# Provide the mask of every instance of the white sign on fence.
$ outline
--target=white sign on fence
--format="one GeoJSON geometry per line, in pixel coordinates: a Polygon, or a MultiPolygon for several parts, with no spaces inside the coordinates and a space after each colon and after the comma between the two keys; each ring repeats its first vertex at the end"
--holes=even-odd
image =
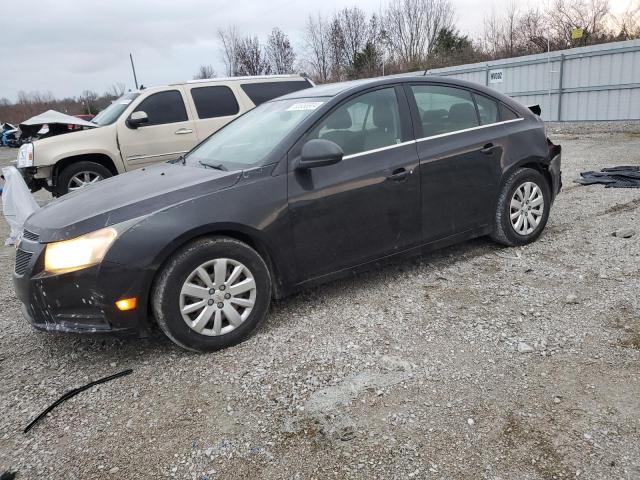
{"type": "Polygon", "coordinates": [[[490,70],[489,73],[489,82],[490,84],[499,83],[503,83],[503,75],[504,73],[502,69],[499,69],[495,70],[490,70]]]}

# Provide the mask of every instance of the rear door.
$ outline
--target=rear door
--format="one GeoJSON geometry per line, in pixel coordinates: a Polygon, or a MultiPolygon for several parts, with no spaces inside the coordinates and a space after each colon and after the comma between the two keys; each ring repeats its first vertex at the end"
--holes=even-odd
{"type": "Polygon", "coordinates": [[[184,91],[177,87],[151,94],[145,98],[130,112],[128,116],[119,120],[117,126],[120,149],[127,170],[158,162],[168,161],[178,157],[192,148],[197,142],[194,122],[190,116],[185,102],[184,91]],[[144,111],[150,119],[148,123],[135,129],[128,126],[126,120],[132,112],[144,111]]]}
{"type": "Polygon", "coordinates": [[[482,98],[482,116],[476,104],[476,99],[471,91],[455,87],[425,83],[406,86],[414,117],[420,166],[423,239],[425,243],[443,239],[488,225],[493,218],[493,209],[501,176],[501,158],[504,146],[504,138],[501,132],[491,125],[497,125],[497,104],[486,97],[482,98]]]}
{"type": "MultiPolygon", "coordinates": [[[[363,93],[346,100],[326,115],[300,143],[296,154],[306,140],[317,138],[333,141],[341,147],[345,155],[342,161],[334,165],[301,171],[291,169],[288,176],[289,208],[295,240],[294,251],[299,277],[303,281],[378,259],[384,256],[404,251],[419,245],[421,240],[419,179],[415,171],[418,164],[416,149],[412,136],[408,106],[402,88],[391,86],[363,93]]],[[[290,163],[294,164],[296,155],[294,151],[290,163]]]]}

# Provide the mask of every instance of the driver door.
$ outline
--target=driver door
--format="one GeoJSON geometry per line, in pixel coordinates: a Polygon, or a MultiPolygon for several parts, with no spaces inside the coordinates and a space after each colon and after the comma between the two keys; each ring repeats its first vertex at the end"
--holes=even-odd
{"type": "MultiPolygon", "coordinates": [[[[421,238],[420,209],[420,188],[417,151],[410,128],[408,106],[403,90],[393,86],[367,92],[346,101],[327,114],[312,130],[301,143],[316,138],[329,140],[339,145],[344,153],[343,160],[333,165],[301,170],[290,169],[288,176],[288,198],[294,238],[294,253],[300,283],[318,277],[407,250],[420,244],[421,238]]],[[[295,165],[295,155],[290,164],[295,165]]]]}
{"type": "Polygon", "coordinates": [[[127,170],[138,168],[152,163],[163,162],[175,159],[190,150],[198,141],[194,124],[185,105],[184,94],[181,89],[172,89],[151,94],[140,102],[131,113],[138,112],[145,112],[150,120],[137,128],[131,128],[124,119],[118,122],[118,140],[123,160],[127,170]]]}

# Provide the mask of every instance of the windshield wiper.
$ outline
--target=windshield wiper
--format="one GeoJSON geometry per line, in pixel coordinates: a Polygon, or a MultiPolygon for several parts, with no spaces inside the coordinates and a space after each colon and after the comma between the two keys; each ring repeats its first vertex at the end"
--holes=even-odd
{"type": "Polygon", "coordinates": [[[219,170],[224,171],[228,171],[228,169],[222,164],[212,164],[201,161],[200,159],[199,164],[205,167],[219,170]]]}

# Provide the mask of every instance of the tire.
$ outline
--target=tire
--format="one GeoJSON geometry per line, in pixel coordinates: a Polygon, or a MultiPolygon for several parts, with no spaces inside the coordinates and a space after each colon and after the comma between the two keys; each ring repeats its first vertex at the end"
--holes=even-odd
{"type": "Polygon", "coordinates": [[[550,211],[551,201],[551,192],[548,182],[540,172],[529,168],[520,168],[509,174],[504,183],[498,198],[494,222],[494,228],[491,238],[498,243],[508,246],[519,246],[528,244],[534,241],[540,236],[546,225],[550,211]],[[515,203],[512,211],[512,199],[518,202],[518,198],[526,198],[526,185],[530,187],[529,191],[533,197],[528,198],[529,202],[522,202],[522,206],[525,210],[520,216],[520,208],[515,203]],[[537,186],[542,197],[542,202],[539,202],[539,197],[535,195],[535,190],[532,185],[537,186]],[[519,216],[524,217],[518,228],[519,216]],[[539,215],[538,206],[543,206],[542,211],[539,215]],[[539,222],[534,226],[529,219],[539,222]],[[517,224],[512,223],[512,213],[514,217],[513,221],[517,224]],[[518,196],[515,191],[519,191],[518,196]]]}
{"type": "Polygon", "coordinates": [[[160,272],[154,283],[151,297],[153,314],[160,328],[171,341],[185,349],[200,352],[211,352],[234,345],[246,339],[249,335],[267,315],[271,298],[271,275],[265,262],[259,254],[245,243],[229,237],[207,237],[190,243],[171,257],[160,272]],[[225,291],[221,288],[222,282],[217,282],[216,268],[225,264],[225,291]],[[232,289],[249,285],[252,278],[256,289],[231,296],[232,289]],[[207,284],[198,268],[204,268],[211,284],[207,284]],[[236,279],[232,279],[236,267],[245,267],[236,279]],[[187,292],[191,292],[195,285],[197,297],[190,297],[187,292]],[[182,312],[195,308],[186,315],[186,320],[182,312]],[[232,316],[230,307],[237,313],[232,316]],[[235,318],[233,326],[229,318],[235,318]],[[252,300],[253,306],[247,306],[252,300]]]}
{"type": "Polygon", "coordinates": [[[107,168],[99,163],[88,161],[80,161],[71,164],[65,167],[58,173],[55,191],[56,196],[60,196],[64,195],[70,191],[70,183],[75,176],[86,174],[86,177],[90,182],[96,178],[99,181],[113,176],[112,172],[107,168]]]}

